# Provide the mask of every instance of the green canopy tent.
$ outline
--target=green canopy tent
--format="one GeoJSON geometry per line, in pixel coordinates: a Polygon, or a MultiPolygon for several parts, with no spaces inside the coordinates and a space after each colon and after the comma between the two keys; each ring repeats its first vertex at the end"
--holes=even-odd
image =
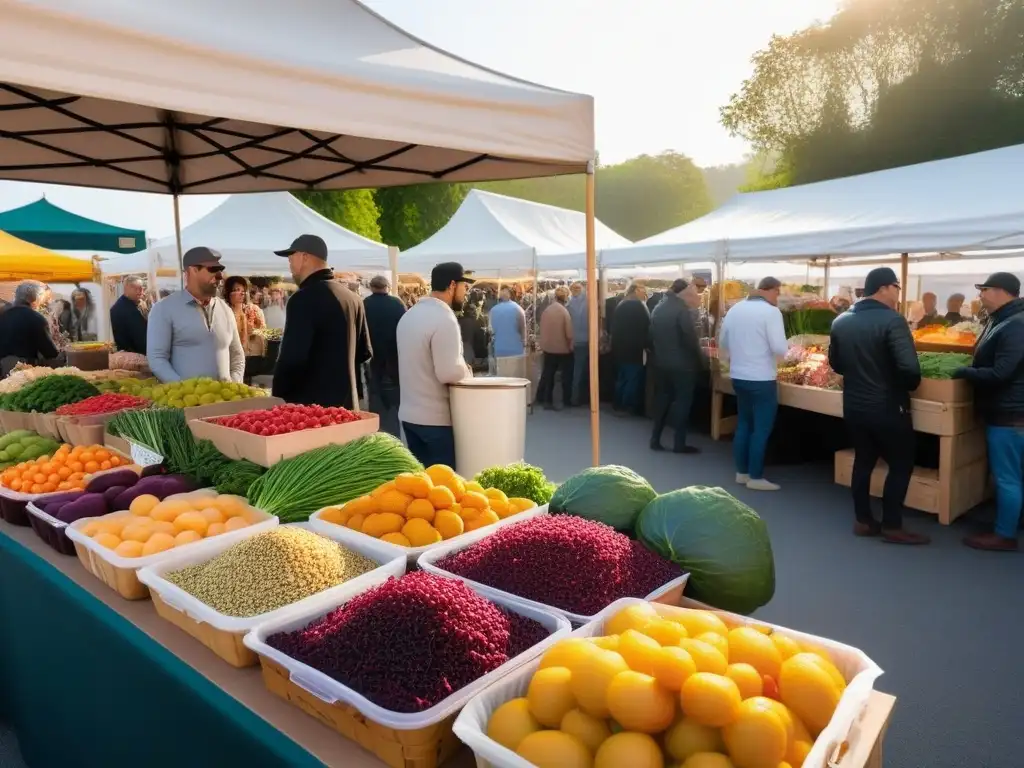
{"type": "Polygon", "coordinates": [[[60,251],[95,251],[128,254],[145,249],[147,244],[145,231],[121,228],[81,216],[54,205],[44,197],[27,205],[0,213],[0,231],[6,232],[22,240],[50,249],[60,251]]]}

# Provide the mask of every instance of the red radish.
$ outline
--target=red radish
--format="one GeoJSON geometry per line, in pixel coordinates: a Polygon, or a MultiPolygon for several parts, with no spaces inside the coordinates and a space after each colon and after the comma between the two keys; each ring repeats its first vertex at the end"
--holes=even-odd
{"type": "Polygon", "coordinates": [[[212,423],[261,436],[281,435],[303,430],[348,423],[359,420],[359,415],[344,408],[326,408],[319,406],[281,405],[265,410],[244,412],[239,414],[214,419],[212,423]]]}

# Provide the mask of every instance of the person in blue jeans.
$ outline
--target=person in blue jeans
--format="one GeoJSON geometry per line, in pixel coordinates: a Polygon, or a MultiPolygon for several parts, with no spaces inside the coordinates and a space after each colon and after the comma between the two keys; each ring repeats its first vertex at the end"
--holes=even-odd
{"type": "Polygon", "coordinates": [[[976,286],[989,318],[976,346],[972,365],[958,369],[952,377],[970,381],[975,389],[976,411],[985,425],[990,469],[995,481],[997,511],[994,531],[965,537],[964,544],[972,548],[991,551],[1016,551],[1018,547],[1018,531],[1024,499],[1024,301],[1020,297],[1020,280],[1013,274],[1001,272],[993,274],[983,283],[976,286]]]}
{"type": "Polygon", "coordinates": [[[611,324],[611,351],[617,369],[614,400],[615,413],[643,416],[645,412],[645,361],[650,342],[650,312],[645,304],[646,294],[644,287],[636,283],[629,283],[622,300],[615,308],[611,324]]]}

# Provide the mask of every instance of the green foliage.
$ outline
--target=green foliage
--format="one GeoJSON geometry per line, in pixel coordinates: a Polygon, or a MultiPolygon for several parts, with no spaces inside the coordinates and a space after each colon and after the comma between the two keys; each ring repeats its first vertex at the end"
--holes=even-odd
{"type": "Polygon", "coordinates": [[[447,223],[463,201],[469,189],[465,184],[436,183],[377,189],[373,194],[380,212],[379,220],[380,234],[386,244],[397,246],[403,250],[413,247],[431,236],[447,223]]]}
{"type": "Polygon", "coordinates": [[[381,242],[381,232],[378,222],[379,213],[372,190],[359,189],[339,191],[300,191],[292,193],[306,205],[337,224],[351,231],[376,241],[381,242]]]}
{"type": "Polygon", "coordinates": [[[716,207],[726,202],[736,194],[751,180],[753,158],[743,162],[725,165],[703,168],[702,171],[712,203],[716,207]]]}
{"type": "Polygon", "coordinates": [[[1024,142],[1024,61],[1020,42],[1024,37],[1024,2],[1004,0],[848,0],[832,19],[785,37],[774,36],[766,48],[754,56],[754,73],[721,111],[723,124],[734,134],[748,139],[757,149],[781,153],[780,170],[753,181],[748,187],[758,189],[821,180],[960,155],[1024,142]]]}

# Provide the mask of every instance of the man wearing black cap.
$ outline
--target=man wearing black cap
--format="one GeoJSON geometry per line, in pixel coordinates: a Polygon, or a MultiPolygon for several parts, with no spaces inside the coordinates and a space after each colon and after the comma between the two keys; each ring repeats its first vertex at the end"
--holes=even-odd
{"type": "Polygon", "coordinates": [[[865,281],[864,298],[833,322],[830,335],[829,362],[832,368],[844,378],[843,398],[844,418],[852,437],[855,455],[851,485],[856,515],[854,534],[860,536],[882,536],[885,542],[901,544],[926,544],[930,539],[903,529],[903,504],[914,467],[915,440],[910,411],[910,393],[919,386],[921,379],[920,367],[907,321],[896,311],[901,287],[893,269],[882,267],[870,271],[865,281]],[[870,492],[871,476],[879,458],[886,462],[888,470],[883,492],[883,518],[880,526],[872,514],[870,492]]]}
{"type": "Polygon", "coordinates": [[[993,532],[974,535],[964,539],[964,543],[972,548],[995,551],[1015,551],[1018,547],[1017,537],[1024,497],[1024,352],[1024,301],[1020,297],[1020,280],[1011,273],[999,272],[993,274],[983,283],[976,286],[980,293],[980,299],[989,317],[984,330],[976,345],[972,365],[956,370],[954,377],[968,380],[974,385],[976,396],[976,410],[986,426],[989,465],[996,484],[997,515],[993,532]]]}
{"type": "Polygon", "coordinates": [[[273,378],[273,394],[291,403],[358,408],[357,371],[373,354],[363,305],[358,296],[334,278],[333,270],[328,267],[328,249],[323,239],[314,235],[304,234],[295,239],[289,248],[274,253],[287,258],[291,273],[299,289],[286,305],[285,329],[273,378]]]}
{"type": "Polygon", "coordinates": [[[363,300],[373,352],[373,356],[368,365],[368,390],[370,410],[380,416],[380,429],[401,438],[398,412],[400,397],[398,356],[396,336],[398,324],[405,312],[404,304],[396,297],[390,295],[390,284],[386,277],[379,274],[370,280],[369,286],[372,293],[363,300]]]}
{"type": "Polygon", "coordinates": [[[223,381],[241,382],[244,374],[245,358],[233,311],[217,294],[223,278],[224,267],[219,252],[206,247],[194,247],[185,252],[182,260],[185,288],[158,302],[150,312],[147,329],[147,360],[154,375],[163,383],[199,377],[207,377],[223,381]]]}
{"type": "Polygon", "coordinates": [[[422,298],[404,314],[397,327],[397,343],[399,370],[402,392],[399,416],[409,449],[423,465],[444,464],[454,468],[456,459],[448,386],[473,375],[464,360],[461,330],[454,312],[462,310],[468,288],[474,280],[461,264],[450,262],[436,265],[431,274],[431,295],[422,298]]]}

